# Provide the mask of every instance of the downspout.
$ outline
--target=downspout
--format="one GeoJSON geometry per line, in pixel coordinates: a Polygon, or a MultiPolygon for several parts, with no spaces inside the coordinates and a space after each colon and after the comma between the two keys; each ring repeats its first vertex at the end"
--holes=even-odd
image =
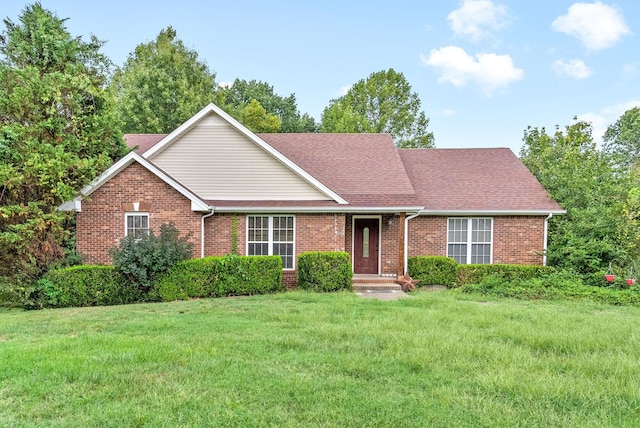
{"type": "Polygon", "coordinates": [[[405,217],[404,238],[404,268],[403,273],[409,272],[408,271],[408,222],[419,215],[419,213],[416,213],[405,217]]]}
{"type": "Polygon", "coordinates": [[[548,221],[553,217],[553,213],[549,213],[549,215],[545,218],[544,223],[544,232],[543,253],[543,266],[547,266],[547,257],[548,235],[548,221]]]}
{"type": "Polygon", "coordinates": [[[205,258],[204,257],[205,232],[205,228],[204,226],[205,222],[205,218],[212,216],[214,214],[214,210],[212,208],[211,211],[203,215],[201,221],[201,258],[205,258]]]}

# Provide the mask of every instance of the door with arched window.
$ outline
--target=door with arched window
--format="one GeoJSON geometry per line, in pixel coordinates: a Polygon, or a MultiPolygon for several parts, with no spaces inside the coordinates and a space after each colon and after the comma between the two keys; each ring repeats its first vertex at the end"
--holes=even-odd
{"type": "Polygon", "coordinates": [[[379,246],[379,218],[356,218],[354,221],[354,245],[353,249],[354,269],[354,273],[359,274],[378,274],[379,246]]]}

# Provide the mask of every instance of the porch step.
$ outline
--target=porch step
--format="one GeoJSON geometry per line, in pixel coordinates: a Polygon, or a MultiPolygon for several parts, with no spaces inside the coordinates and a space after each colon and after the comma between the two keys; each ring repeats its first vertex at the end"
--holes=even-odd
{"type": "Polygon", "coordinates": [[[396,283],[394,279],[390,281],[382,282],[357,282],[354,280],[353,284],[353,288],[355,292],[360,292],[368,290],[373,291],[403,291],[400,285],[396,283]]]}

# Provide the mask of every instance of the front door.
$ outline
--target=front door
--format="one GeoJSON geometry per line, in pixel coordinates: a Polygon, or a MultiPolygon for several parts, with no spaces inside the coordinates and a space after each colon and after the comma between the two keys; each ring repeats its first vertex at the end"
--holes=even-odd
{"type": "Polygon", "coordinates": [[[379,244],[379,218],[366,218],[360,219],[356,218],[354,222],[354,246],[353,250],[354,266],[354,273],[359,274],[378,274],[379,244]]]}

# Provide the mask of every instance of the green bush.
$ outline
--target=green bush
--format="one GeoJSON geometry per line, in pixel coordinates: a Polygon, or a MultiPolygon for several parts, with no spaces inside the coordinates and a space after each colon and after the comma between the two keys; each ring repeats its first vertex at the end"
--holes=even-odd
{"type": "Polygon", "coordinates": [[[466,265],[459,265],[457,273],[456,282],[458,286],[470,284],[476,284],[480,283],[487,277],[491,275],[501,278],[507,281],[516,281],[534,278],[553,269],[548,267],[536,265],[522,265],[500,264],[468,264],[466,265]]]}
{"type": "Polygon", "coordinates": [[[298,272],[298,285],[300,288],[323,292],[329,292],[343,290],[353,290],[352,279],[353,274],[350,259],[348,253],[344,252],[307,252],[299,255],[297,260],[298,272]]]}
{"type": "Polygon", "coordinates": [[[145,300],[143,292],[136,287],[132,285],[111,266],[81,265],[51,270],[36,282],[34,302],[34,307],[71,307],[105,305],[112,305],[133,303],[145,300]]]}
{"type": "Polygon", "coordinates": [[[168,272],[177,262],[188,259],[192,256],[193,244],[188,241],[189,236],[180,237],[179,231],[171,224],[163,224],[157,237],[150,229],[148,234],[137,238],[133,235],[129,235],[122,239],[117,247],[112,248],[109,252],[112,257],[115,269],[144,291],[148,291],[152,287],[155,277],[160,274],[168,272]]]}
{"type": "Polygon", "coordinates": [[[458,265],[454,259],[442,256],[418,256],[408,258],[408,271],[412,278],[420,280],[419,286],[428,285],[442,285],[450,287],[455,284],[458,265]]]}
{"type": "Polygon", "coordinates": [[[152,293],[158,300],[169,301],[180,299],[262,294],[282,291],[282,260],[280,256],[243,256],[230,255],[222,257],[208,257],[200,259],[191,259],[177,263],[169,272],[158,277],[152,293]]]}

